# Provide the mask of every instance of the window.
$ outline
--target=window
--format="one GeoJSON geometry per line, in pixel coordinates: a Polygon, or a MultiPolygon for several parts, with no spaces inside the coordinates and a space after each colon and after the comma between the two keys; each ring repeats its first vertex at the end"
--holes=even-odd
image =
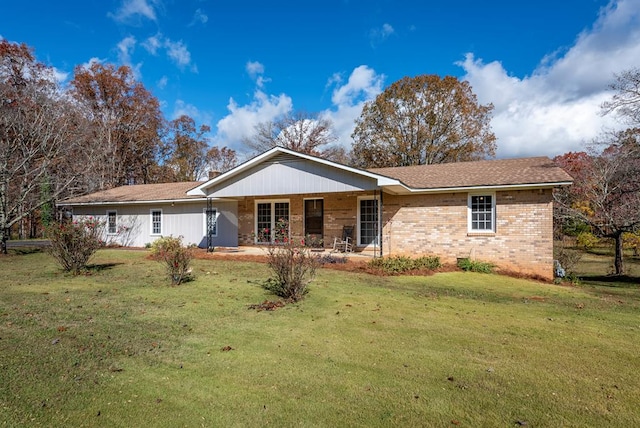
{"type": "Polygon", "coordinates": [[[203,231],[204,236],[208,236],[208,221],[209,219],[208,214],[210,215],[211,223],[211,228],[212,236],[217,237],[217,221],[219,213],[218,214],[217,208],[212,208],[209,214],[207,208],[204,208],[203,211],[204,215],[203,226],[203,231]]]}
{"type": "Polygon", "coordinates": [[[115,211],[107,211],[107,234],[111,235],[116,234],[117,234],[117,212],[115,211]]]}
{"type": "Polygon", "coordinates": [[[359,240],[358,245],[363,246],[371,244],[378,244],[378,230],[379,226],[378,211],[378,200],[373,198],[366,199],[359,199],[358,227],[359,235],[359,240]]]}
{"type": "Polygon", "coordinates": [[[256,243],[267,243],[279,241],[289,237],[289,201],[256,201],[255,240],[256,243]]]}
{"type": "Polygon", "coordinates": [[[491,233],[495,231],[495,195],[469,195],[468,203],[469,219],[469,232],[489,232],[491,233]]]}
{"type": "Polygon", "coordinates": [[[151,234],[154,235],[161,235],[162,233],[162,210],[152,210],[150,211],[151,219],[151,234]]]}

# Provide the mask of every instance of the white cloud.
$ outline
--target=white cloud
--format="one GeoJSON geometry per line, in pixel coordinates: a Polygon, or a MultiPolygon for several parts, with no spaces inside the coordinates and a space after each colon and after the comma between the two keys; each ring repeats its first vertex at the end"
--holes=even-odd
{"type": "Polygon", "coordinates": [[[199,109],[195,106],[187,103],[180,99],[177,99],[174,105],[173,114],[172,112],[171,118],[172,120],[178,118],[183,115],[186,115],[194,119],[196,123],[201,124],[206,124],[208,125],[212,123],[212,115],[199,109]]]}
{"type": "Polygon", "coordinates": [[[263,64],[257,61],[253,62],[252,61],[248,61],[245,66],[245,69],[249,75],[251,79],[255,81],[258,88],[263,88],[266,83],[272,80],[264,76],[265,68],[263,64]]]}
{"type": "Polygon", "coordinates": [[[392,35],[396,33],[394,29],[389,23],[385,23],[379,28],[375,28],[369,31],[369,36],[370,42],[372,47],[374,47],[378,44],[382,43],[392,35]]]}
{"type": "Polygon", "coordinates": [[[614,79],[614,74],[636,66],[640,53],[640,3],[636,0],[612,0],[608,6],[602,9],[594,25],[577,36],[574,45],[563,54],[551,54],[542,59],[537,69],[529,76],[522,78],[511,76],[499,61],[486,63],[470,54],[459,64],[466,72],[464,79],[469,81],[481,104],[493,103],[495,107],[491,125],[498,139],[498,157],[541,155],[553,156],[567,152],[581,150],[603,130],[620,127],[613,117],[601,117],[600,104],[613,95],[607,88],[614,79]]]}
{"type": "Polygon", "coordinates": [[[148,38],[143,42],[141,44],[149,54],[156,56],[158,49],[162,47],[161,34],[157,34],[159,35],[152,36],[148,38]]]}
{"type": "Polygon", "coordinates": [[[141,68],[143,64],[142,62],[134,64],[132,62],[132,55],[135,50],[136,43],[137,43],[136,39],[132,36],[128,36],[117,44],[118,59],[120,63],[129,67],[130,67],[136,79],[141,79],[141,68]]]}
{"type": "Polygon", "coordinates": [[[119,63],[120,62],[127,65],[131,64],[131,56],[135,49],[136,44],[136,40],[134,36],[129,36],[121,40],[117,45],[119,63]]]}
{"type": "Polygon", "coordinates": [[[245,149],[242,144],[243,138],[248,137],[254,134],[256,125],[262,122],[272,121],[276,118],[292,111],[293,105],[291,98],[283,93],[278,96],[268,95],[260,90],[256,90],[252,101],[247,105],[239,106],[233,98],[230,99],[227,107],[229,114],[217,122],[217,134],[214,140],[217,145],[222,146],[227,146],[239,151],[244,151],[245,149]]]}
{"type": "Polygon", "coordinates": [[[156,34],[156,35],[149,37],[141,44],[149,54],[156,56],[162,48],[164,49],[169,59],[174,63],[183,71],[187,66],[193,72],[197,73],[197,66],[192,63],[191,54],[184,42],[180,41],[173,41],[169,38],[165,38],[161,33],[156,34]]]}
{"type": "Polygon", "coordinates": [[[204,24],[208,23],[208,16],[204,13],[203,13],[201,9],[198,8],[195,12],[191,22],[187,25],[190,27],[195,25],[199,23],[204,24]]]}
{"type": "Polygon", "coordinates": [[[156,82],[156,86],[160,89],[164,89],[167,86],[168,82],[168,78],[167,76],[163,76],[156,82]]]}
{"type": "Polygon", "coordinates": [[[335,74],[329,79],[328,86],[335,85],[332,95],[332,101],[333,107],[322,112],[321,116],[332,121],[336,135],[338,138],[338,143],[350,149],[352,141],[351,136],[355,126],[355,120],[360,116],[364,103],[373,99],[382,92],[385,78],[384,74],[378,74],[372,69],[364,65],[361,65],[353,70],[347,81],[344,85],[340,85],[343,81],[341,75],[335,74]]]}
{"type": "Polygon", "coordinates": [[[197,72],[197,67],[191,63],[191,55],[188,49],[185,44],[181,41],[174,42],[169,39],[166,39],[164,45],[166,47],[168,56],[179,68],[184,69],[185,67],[190,65],[193,72],[197,72]]]}
{"type": "Polygon", "coordinates": [[[145,18],[155,22],[158,19],[154,7],[146,0],[123,0],[123,1],[119,9],[114,13],[109,13],[108,16],[118,22],[125,23],[134,23],[141,18],[145,18]]]}

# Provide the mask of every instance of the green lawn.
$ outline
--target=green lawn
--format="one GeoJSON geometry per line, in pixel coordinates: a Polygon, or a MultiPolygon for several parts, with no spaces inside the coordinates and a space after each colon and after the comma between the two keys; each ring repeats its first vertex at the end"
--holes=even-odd
{"type": "Polygon", "coordinates": [[[90,275],[74,277],[61,273],[50,257],[40,252],[0,257],[0,426],[150,426],[157,427],[244,426],[430,426],[502,427],[524,425],[531,427],[586,426],[640,426],[640,287],[637,283],[585,282],[577,286],[559,286],[494,275],[453,272],[424,277],[380,277],[322,269],[304,301],[271,312],[250,310],[248,306],[271,298],[255,283],[269,276],[265,264],[212,260],[195,261],[196,280],[177,287],[166,286],[161,265],[145,259],[145,251],[103,250],[93,261],[97,265],[90,275]]]}

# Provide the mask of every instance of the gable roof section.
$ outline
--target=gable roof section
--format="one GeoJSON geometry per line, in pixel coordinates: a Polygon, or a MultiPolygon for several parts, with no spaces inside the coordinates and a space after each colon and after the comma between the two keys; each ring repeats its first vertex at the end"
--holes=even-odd
{"type": "Polygon", "coordinates": [[[324,185],[324,189],[333,188],[329,191],[363,190],[367,188],[377,188],[388,185],[402,185],[398,180],[341,164],[306,154],[300,153],[281,147],[275,147],[269,150],[189,191],[190,195],[221,197],[246,196],[252,196],[272,194],[321,193],[324,185]],[[230,193],[227,189],[231,184],[235,187],[230,193]],[[252,174],[258,179],[249,182],[252,174]],[[277,165],[287,165],[288,169],[278,167],[277,165]],[[282,176],[283,172],[292,176],[282,176]],[[269,185],[274,190],[268,191],[269,185]]]}
{"type": "Polygon", "coordinates": [[[67,199],[58,203],[58,205],[84,205],[113,204],[131,203],[192,201],[205,199],[201,196],[188,196],[187,191],[203,183],[196,180],[196,182],[185,182],[132,185],[122,186],[78,197],[67,199]]]}
{"type": "Polygon", "coordinates": [[[531,157],[527,158],[463,162],[440,164],[368,169],[371,172],[396,179],[408,188],[417,191],[433,191],[449,189],[462,189],[500,187],[530,187],[568,185],[573,181],[572,177],[562,169],[554,164],[552,160],[546,157],[531,157]]]}

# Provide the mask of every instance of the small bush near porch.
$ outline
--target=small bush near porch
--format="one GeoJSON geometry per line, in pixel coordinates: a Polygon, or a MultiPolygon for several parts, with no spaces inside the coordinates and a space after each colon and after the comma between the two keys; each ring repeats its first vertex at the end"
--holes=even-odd
{"type": "Polygon", "coordinates": [[[450,272],[427,276],[375,276],[319,268],[312,291],[303,301],[268,312],[248,309],[269,296],[258,284],[270,275],[265,263],[216,260],[193,260],[195,279],[179,287],[166,287],[163,266],[147,258],[147,251],[99,250],[89,277],[63,274],[48,254],[36,253],[0,257],[0,419],[6,426],[300,426],[625,426],[640,426],[640,380],[638,376],[640,289],[636,283],[584,282],[579,286],[560,286],[489,274],[450,272]]]}

